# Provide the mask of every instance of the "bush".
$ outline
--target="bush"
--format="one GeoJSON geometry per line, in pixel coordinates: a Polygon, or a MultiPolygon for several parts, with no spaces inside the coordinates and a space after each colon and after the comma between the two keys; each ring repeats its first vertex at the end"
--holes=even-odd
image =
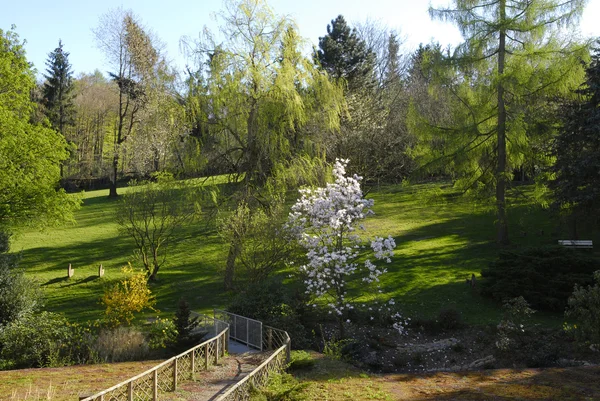
{"type": "Polygon", "coordinates": [[[448,306],[443,308],[439,311],[437,321],[441,329],[445,331],[461,329],[464,325],[461,314],[454,306],[448,306]]]}
{"type": "Polygon", "coordinates": [[[309,341],[308,333],[302,322],[302,317],[304,316],[305,302],[298,296],[294,296],[290,293],[290,289],[284,286],[280,281],[274,280],[268,280],[263,282],[254,284],[247,287],[246,291],[238,294],[232,301],[227,309],[233,313],[259,320],[265,324],[273,327],[287,331],[293,340],[296,347],[302,348],[308,345],[309,341]]]}
{"type": "Polygon", "coordinates": [[[142,332],[132,327],[119,327],[112,329],[105,329],[100,332],[95,345],[95,349],[100,360],[107,362],[119,362],[140,360],[148,356],[149,352],[149,347],[142,332]]]}
{"type": "Polygon", "coordinates": [[[523,296],[533,308],[540,310],[563,311],[574,285],[584,286],[592,283],[592,275],[598,265],[598,260],[580,251],[553,246],[533,248],[517,251],[504,251],[500,253],[498,259],[490,264],[488,268],[482,271],[481,293],[485,296],[491,297],[501,302],[507,299],[523,296]]]}
{"type": "Polygon", "coordinates": [[[182,297],[179,302],[177,311],[174,319],[174,323],[177,335],[176,338],[176,342],[179,347],[186,347],[200,340],[206,333],[206,332],[196,334],[192,334],[198,325],[198,318],[191,318],[191,310],[187,301],[182,297]]]}
{"type": "MultiPolygon", "coordinates": [[[[24,276],[24,270],[18,267],[18,258],[14,256],[3,254],[0,249],[0,326],[5,325],[35,311],[40,307],[41,299],[41,294],[38,284],[24,276]]],[[[0,248],[4,245],[1,242],[4,239],[0,238],[0,248]]],[[[0,230],[0,236],[3,234],[0,230]]]]}
{"type": "Polygon", "coordinates": [[[11,322],[0,331],[0,342],[2,346],[1,354],[2,358],[15,368],[44,367],[53,367],[66,365],[71,363],[71,342],[73,338],[73,333],[68,321],[63,317],[53,313],[43,312],[39,314],[29,314],[11,322]]]}
{"type": "Polygon", "coordinates": [[[128,276],[115,285],[105,291],[101,301],[106,306],[105,317],[107,324],[111,327],[116,327],[124,324],[129,325],[134,317],[134,312],[139,312],[145,309],[151,309],[155,302],[147,283],[146,275],[143,271],[135,273],[131,264],[121,270],[128,276]]]}
{"type": "Polygon", "coordinates": [[[149,348],[155,350],[164,349],[173,345],[178,341],[178,330],[173,320],[157,318],[151,325],[148,335],[148,342],[149,348]]]}
{"type": "Polygon", "coordinates": [[[568,300],[568,307],[565,314],[567,318],[573,318],[577,323],[573,327],[576,339],[580,342],[589,342],[593,344],[600,344],[600,270],[594,273],[596,284],[586,288],[576,285],[573,293],[568,300]]]}
{"type": "Polygon", "coordinates": [[[291,359],[289,365],[288,370],[293,371],[307,370],[311,370],[315,365],[315,361],[309,353],[305,351],[291,351],[291,359]]]}

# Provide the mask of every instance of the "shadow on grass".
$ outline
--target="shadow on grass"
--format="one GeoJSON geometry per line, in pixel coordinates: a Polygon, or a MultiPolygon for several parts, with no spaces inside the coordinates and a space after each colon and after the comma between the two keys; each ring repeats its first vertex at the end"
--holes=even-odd
{"type": "Polygon", "coordinates": [[[87,277],[87,278],[76,281],[66,285],[62,286],[62,288],[66,288],[91,282],[96,281],[94,280],[98,280],[101,278],[97,275],[91,275],[87,277]]]}
{"type": "Polygon", "coordinates": [[[395,392],[416,394],[409,399],[416,401],[426,401],[439,400],[443,401],[466,400],[513,400],[517,399],[526,401],[557,400],[595,400],[600,399],[600,367],[586,367],[582,368],[557,368],[537,370],[495,370],[468,372],[426,374],[420,375],[388,375],[384,380],[392,382],[391,386],[395,392]]]}

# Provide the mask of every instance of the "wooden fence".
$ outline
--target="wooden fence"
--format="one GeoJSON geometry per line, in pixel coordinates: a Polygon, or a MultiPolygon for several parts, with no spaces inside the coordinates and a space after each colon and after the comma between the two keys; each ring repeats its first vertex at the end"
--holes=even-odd
{"type": "Polygon", "coordinates": [[[195,373],[203,370],[207,370],[210,365],[217,364],[219,360],[227,351],[228,343],[229,327],[226,327],[214,337],[136,376],[98,393],[83,399],[82,401],[157,401],[159,392],[168,392],[175,391],[179,382],[193,378],[195,373]]]}
{"type": "Polygon", "coordinates": [[[250,399],[250,393],[253,388],[259,388],[266,385],[271,374],[283,372],[290,360],[291,342],[288,332],[268,326],[263,326],[262,340],[263,350],[275,350],[262,364],[216,399],[216,401],[246,401],[250,399]]]}

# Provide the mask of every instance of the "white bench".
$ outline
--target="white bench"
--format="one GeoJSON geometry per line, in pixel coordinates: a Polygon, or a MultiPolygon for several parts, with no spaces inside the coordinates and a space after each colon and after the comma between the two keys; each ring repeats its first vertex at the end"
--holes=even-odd
{"type": "Polygon", "coordinates": [[[593,245],[592,240],[558,240],[558,244],[565,247],[571,248],[575,248],[592,249],[593,245]]]}

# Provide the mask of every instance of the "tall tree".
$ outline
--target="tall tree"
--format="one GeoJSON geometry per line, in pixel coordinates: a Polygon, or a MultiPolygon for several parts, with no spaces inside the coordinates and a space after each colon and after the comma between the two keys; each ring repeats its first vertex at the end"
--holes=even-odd
{"type": "Polygon", "coordinates": [[[30,93],[35,86],[34,74],[25,56],[25,52],[17,34],[13,31],[0,31],[0,231],[6,231],[27,224],[37,225],[54,223],[72,217],[72,213],[79,203],[78,199],[68,195],[62,190],[57,190],[59,178],[59,164],[67,158],[66,143],[63,136],[42,124],[31,123],[31,118],[36,106],[30,99],[30,93]]]}
{"type": "MultiPolygon", "coordinates": [[[[432,17],[451,21],[457,24],[465,40],[448,60],[455,72],[452,90],[464,107],[463,116],[464,125],[458,130],[445,130],[446,134],[450,133],[459,136],[463,133],[456,152],[450,152],[463,158],[474,170],[475,177],[483,177],[483,182],[494,184],[497,214],[497,241],[500,245],[509,243],[505,195],[511,169],[520,164],[528,144],[526,128],[523,124],[525,105],[533,99],[568,88],[570,80],[576,80],[580,73],[577,60],[584,46],[577,47],[561,38],[561,29],[580,16],[585,0],[454,0],[452,8],[430,9],[432,17]]],[[[470,178],[473,183],[480,180],[470,178]]]]}
{"type": "Polygon", "coordinates": [[[583,85],[576,91],[578,98],[565,104],[562,108],[562,125],[553,146],[556,162],[553,168],[556,175],[555,179],[551,184],[555,191],[556,203],[562,208],[572,213],[573,221],[573,234],[577,239],[576,221],[577,217],[583,217],[588,221],[592,215],[598,218],[600,210],[600,48],[595,48],[591,61],[586,70],[586,79],[583,85]]]}
{"type": "MultiPolygon", "coordinates": [[[[198,96],[206,96],[206,100],[198,101],[210,108],[204,114],[212,127],[211,134],[221,160],[225,160],[231,171],[244,178],[236,199],[239,205],[249,205],[254,209],[258,204],[267,205],[269,200],[264,198],[257,202],[264,187],[281,167],[304,155],[319,155],[316,137],[310,135],[311,131],[302,128],[309,126],[319,127],[316,131],[336,129],[339,125],[339,117],[343,104],[342,91],[328,80],[327,75],[315,68],[312,62],[302,55],[300,47],[302,41],[293,23],[286,18],[276,16],[264,0],[241,0],[228,2],[220,16],[222,24],[220,28],[224,42],[217,44],[210,32],[205,32],[205,40],[195,43],[190,50],[202,64],[198,66],[206,76],[206,89],[199,88],[198,96]]],[[[224,280],[226,289],[232,289],[236,262],[240,254],[243,232],[237,232],[231,239],[224,280]]]]}
{"type": "Polygon", "coordinates": [[[43,85],[43,98],[47,114],[52,126],[65,137],[65,128],[69,125],[73,125],[74,121],[74,116],[73,91],[74,87],[73,80],[73,73],[68,59],[69,53],[64,51],[62,40],[59,40],[59,46],[52,52],[48,56],[46,63],[48,67],[44,76],[46,80],[43,85]]]}
{"type": "Polygon", "coordinates": [[[319,63],[329,74],[332,78],[337,79],[343,78],[347,83],[349,91],[354,91],[366,85],[372,85],[374,82],[375,55],[367,46],[364,40],[360,38],[356,29],[351,29],[342,15],[340,15],[334,20],[332,20],[330,25],[327,25],[327,35],[319,38],[319,50],[316,51],[315,58],[319,63]]]}
{"type": "Polygon", "coordinates": [[[122,145],[132,133],[138,120],[138,115],[145,106],[150,83],[156,71],[156,66],[161,59],[154,40],[143,28],[131,11],[120,9],[112,10],[101,17],[99,26],[94,30],[98,46],[105,54],[113,70],[109,74],[117,85],[119,89],[118,112],[118,121],[116,125],[114,140],[114,149],[109,197],[116,197],[120,154],[122,145]]]}
{"type": "MultiPolygon", "coordinates": [[[[59,44],[57,48],[49,54],[46,62],[47,68],[42,91],[45,110],[53,128],[57,130],[60,134],[66,137],[66,127],[74,125],[74,120],[75,110],[73,100],[74,96],[73,73],[68,59],[69,53],[64,51],[62,40],[59,40],[59,44]]],[[[63,178],[63,166],[61,163],[60,174],[63,178]]]]}

